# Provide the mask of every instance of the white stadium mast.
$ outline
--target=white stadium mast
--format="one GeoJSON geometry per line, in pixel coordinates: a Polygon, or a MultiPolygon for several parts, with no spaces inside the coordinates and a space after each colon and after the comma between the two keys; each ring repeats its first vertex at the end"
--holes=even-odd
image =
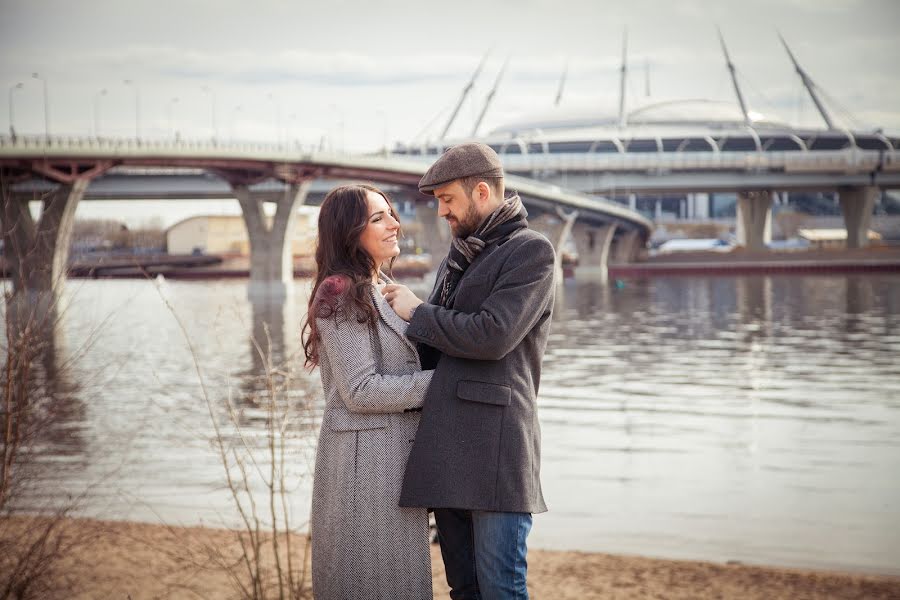
{"type": "Polygon", "coordinates": [[[622,62],[620,69],[620,88],[618,123],[623,128],[627,123],[627,117],[625,113],[625,98],[627,67],[627,28],[624,29],[623,39],[622,62]]]}
{"type": "Polygon", "coordinates": [[[446,136],[450,128],[454,122],[463,103],[470,92],[483,67],[490,52],[490,49],[482,59],[473,75],[463,91],[461,96],[442,133],[439,139],[443,140],[446,136]]]}
{"type": "Polygon", "coordinates": [[[560,81],[557,93],[555,100],[554,106],[559,106],[562,96],[567,76],[569,66],[569,62],[567,58],[560,81]]]}
{"type": "Polygon", "coordinates": [[[735,67],[730,58],[721,30],[717,27],[718,34],[720,42],[725,58],[727,67],[731,77],[734,89],[745,123],[748,127],[752,127],[752,121],[737,79],[735,67]]]}
{"type": "Polygon", "coordinates": [[[485,103],[473,128],[471,136],[476,137],[478,130],[498,88],[509,62],[508,56],[499,72],[492,88],[486,98],[485,103]]]}
{"type": "Polygon", "coordinates": [[[799,64],[789,47],[783,36],[779,32],[778,35],[788,54],[797,72],[801,79],[818,111],[825,122],[828,129],[832,130],[836,128],[827,110],[816,92],[816,85],[805,71],[799,64]]]}

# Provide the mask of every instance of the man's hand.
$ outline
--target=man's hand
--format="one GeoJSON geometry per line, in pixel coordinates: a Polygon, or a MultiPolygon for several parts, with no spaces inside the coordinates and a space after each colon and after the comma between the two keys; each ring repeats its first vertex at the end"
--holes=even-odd
{"type": "Polygon", "coordinates": [[[383,287],[381,291],[383,295],[397,315],[407,322],[410,320],[413,310],[423,302],[404,285],[394,284],[388,284],[383,287]]]}

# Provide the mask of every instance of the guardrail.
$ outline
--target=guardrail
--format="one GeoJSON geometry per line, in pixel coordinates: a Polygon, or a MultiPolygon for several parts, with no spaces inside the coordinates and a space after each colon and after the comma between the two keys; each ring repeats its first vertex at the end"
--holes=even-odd
{"type": "MultiPolygon", "coordinates": [[[[864,150],[854,147],[841,150],[763,152],[759,151],[650,153],[619,154],[615,153],[575,153],[502,155],[506,169],[515,172],[559,171],[564,172],[594,171],[664,173],[674,171],[739,171],[752,172],[767,171],[836,173],[849,174],[875,171],[900,172],[900,150],[864,150]]],[[[372,159],[379,161],[387,158],[398,163],[417,165],[435,160],[433,156],[417,157],[412,156],[321,151],[311,146],[246,141],[182,140],[56,136],[16,136],[0,135],[0,150],[4,153],[21,149],[30,155],[39,150],[57,156],[66,152],[110,155],[162,153],[180,156],[200,154],[212,157],[236,157],[291,161],[306,160],[343,162],[350,156],[354,161],[372,159]]]]}
{"type": "Polygon", "coordinates": [[[644,172],[651,174],[655,172],[664,173],[674,171],[741,171],[750,172],[769,171],[834,173],[849,174],[876,171],[895,172],[900,171],[900,151],[881,150],[877,151],[852,148],[837,151],[729,152],[698,152],[622,154],[561,153],[557,154],[503,155],[504,166],[510,171],[523,172],[558,171],[562,172],[621,171],[644,172]]]}
{"type": "MultiPolygon", "coordinates": [[[[172,150],[238,151],[287,152],[314,153],[315,149],[312,145],[292,144],[277,144],[255,141],[199,139],[160,139],[63,136],[18,135],[14,137],[7,135],[0,135],[0,148],[9,149],[16,148],[29,150],[41,148],[68,150],[172,150]]],[[[342,152],[330,152],[330,154],[345,154],[342,152]]]]}

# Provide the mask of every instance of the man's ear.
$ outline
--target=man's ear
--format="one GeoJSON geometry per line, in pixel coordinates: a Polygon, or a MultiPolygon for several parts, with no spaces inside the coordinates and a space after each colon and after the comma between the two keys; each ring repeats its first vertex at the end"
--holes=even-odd
{"type": "Polygon", "coordinates": [[[491,197],[491,190],[488,184],[484,181],[480,181],[476,186],[475,190],[478,201],[483,204],[489,201],[491,197]]]}

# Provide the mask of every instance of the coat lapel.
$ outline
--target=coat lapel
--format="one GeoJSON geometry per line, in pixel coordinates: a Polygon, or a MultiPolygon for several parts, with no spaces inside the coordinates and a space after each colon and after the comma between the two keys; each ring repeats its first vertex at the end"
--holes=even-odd
{"type": "Polygon", "coordinates": [[[447,262],[447,258],[444,258],[439,267],[436,274],[435,284],[434,285],[431,293],[428,299],[428,303],[436,305],[440,304],[440,290],[447,268],[446,266],[447,262]]]}
{"type": "Polygon", "coordinates": [[[479,263],[485,259],[499,247],[497,243],[495,243],[483,249],[481,253],[478,254],[463,274],[459,282],[448,300],[448,307],[453,308],[460,285],[479,263]]]}
{"type": "MultiPolygon", "coordinates": [[[[371,290],[372,297],[377,310],[382,321],[395,332],[412,351],[417,354],[416,348],[413,344],[406,336],[407,323],[397,315],[384,298],[379,289],[373,286],[371,290]]],[[[394,283],[382,273],[381,278],[388,282],[394,283]]]]}

